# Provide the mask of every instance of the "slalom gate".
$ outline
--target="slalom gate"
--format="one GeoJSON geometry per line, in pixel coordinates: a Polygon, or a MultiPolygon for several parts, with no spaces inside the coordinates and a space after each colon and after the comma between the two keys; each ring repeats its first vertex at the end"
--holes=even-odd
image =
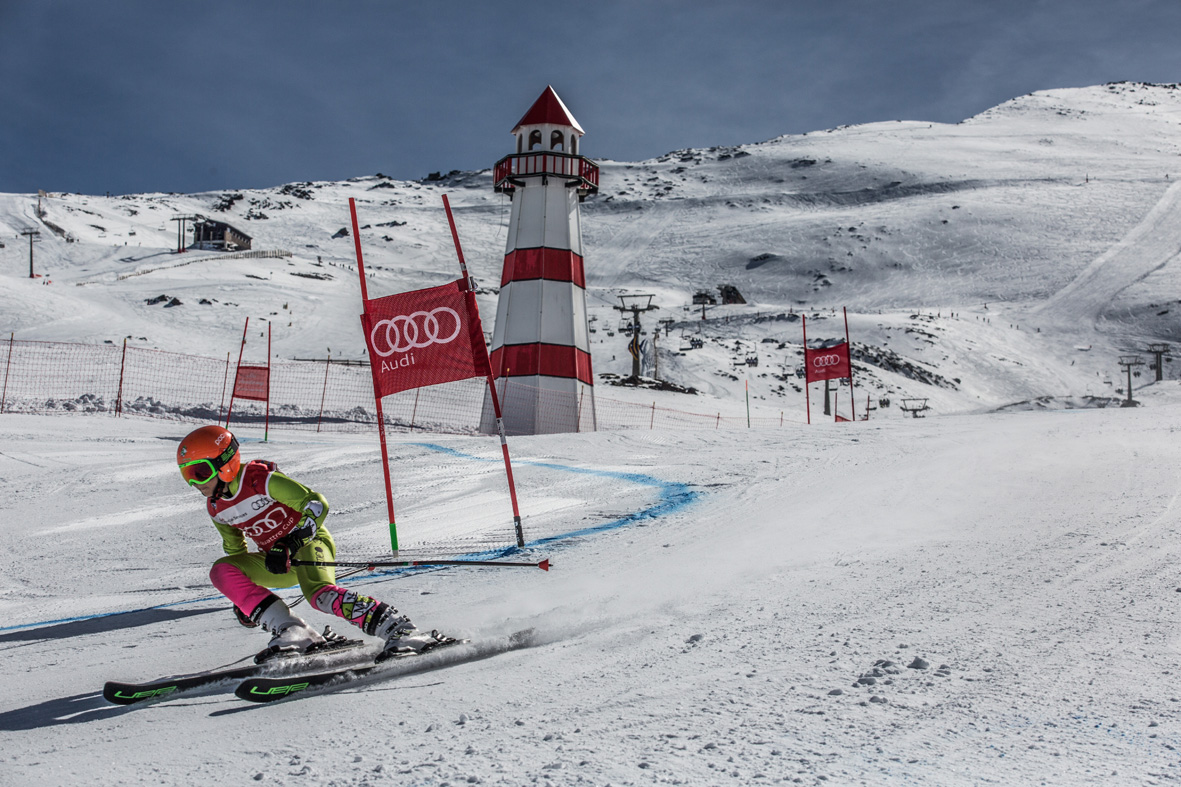
{"type": "MultiPolygon", "coordinates": [[[[0,413],[134,415],[188,422],[217,422],[225,419],[235,377],[235,365],[229,358],[219,359],[125,345],[19,340],[0,341],[0,413]]],[[[371,373],[367,363],[326,361],[275,361],[271,363],[269,429],[337,432],[370,431],[377,422],[371,373]]],[[[481,423],[487,388],[484,380],[472,379],[392,394],[382,398],[387,429],[409,432],[464,434],[488,433],[481,423]]],[[[686,411],[602,396],[606,386],[597,388],[594,407],[578,407],[577,430],[769,428],[800,422],[794,419],[686,411]]],[[[267,418],[265,403],[237,400],[233,406],[234,425],[255,424],[261,427],[267,418]]],[[[546,392],[530,389],[508,378],[497,381],[503,402],[510,403],[515,395],[546,403],[546,392]]],[[[554,408],[571,407],[568,396],[559,396],[551,403],[554,408]]]]}

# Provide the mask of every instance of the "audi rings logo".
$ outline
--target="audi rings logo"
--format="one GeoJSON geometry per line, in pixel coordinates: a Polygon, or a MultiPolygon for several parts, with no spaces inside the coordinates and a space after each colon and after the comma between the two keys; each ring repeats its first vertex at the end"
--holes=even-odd
{"type": "Polygon", "coordinates": [[[812,360],[813,366],[819,368],[840,365],[843,359],[839,354],[826,354],[828,355],[815,356],[812,360]]]}
{"type": "Polygon", "coordinates": [[[458,313],[449,307],[438,307],[429,311],[420,311],[379,321],[371,331],[370,342],[375,353],[384,358],[397,353],[405,353],[411,350],[425,348],[434,344],[445,344],[454,340],[459,334],[462,326],[458,313]]]}

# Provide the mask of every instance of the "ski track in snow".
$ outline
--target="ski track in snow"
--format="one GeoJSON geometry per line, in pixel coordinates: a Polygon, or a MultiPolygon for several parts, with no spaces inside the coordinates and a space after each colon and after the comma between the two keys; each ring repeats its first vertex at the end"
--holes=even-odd
{"type": "MultiPolygon", "coordinates": [[[[479,640],[533,627],[540,637],[533,647],[430,673],[380,681],[261,708],[247,707],[222,690],[132,709],[108,707],[98,694],[104,679],[156,677],[224,664],[261,646],[259,634],[239,628],[220,601],[0,634],[0,660],[5,674],[0,726],[10,744],[0,756],[0,783],[86,784],[98,759],[113,784],[198,784],[213,780],[291,784],[465,783],[611,784],[792,782],[957,784],[1047,782],[1065,784],[1152,783],[1176,778],[1181,720],[1174,670],[1181,643],[1175,579],[1181,452],[1172,436],[1181,425],[1181,389],[1174,386],[1143,409],[1001,414],[744,433],[628,433],[518,439],[521,468],[573,441],[586,467],[610,465],[629,453],[705,493],[693,506],[552,546],[552,572],[442,571],[378,579],[365,587],[430,625],[479,640]],[[907,668],[917,656],[930,664],[925,670],[907,668]]],[[[102,496],[112,521],[77,532],[68,552],[50,531],[89,506],[77,495],[33,521],[12,515],[9,501],[1,521],[16,565],[0,595],[8,619],[28,619],[60,607],[110,605],[123,572],[179,595],[177,566],[198,574],[217,556],[214,530],[195,515],[120,528],[116,496],[102,496]],[[116,572],[105,570],[104,543],[134,533],[116,572]]],[[[75,459],[50,473],[63,480],[117,452],[126,466],[151,466],[167,448],[150,420],[11,416],[0,423],[9,456],[28,460],[73,445],[75,459]]],[[[144,493],[171,496],[178,483],[170,475],[145,479],[144,493]]],[[[550,472],[550,486],[578,485],[583,475],[550,472]]],[[[273,457],[307,450],[276,440],[273,457]]],[[[463,438],[447,447],[465,453],[483,441],[463,438]]],[[[361,438],[332,439],[343,450],[365,445],[361,438]]],[[[30,465],[2,460],[5,478],[30,465]]],[[[351,536],[336,533],[345,554],[355,551],[351,536]]]]}
{"type": "Polygon", "coordinates": [[[1076,279],[1034,310],[1034,314],[1059,323],[1066,322],[1077,326],[1078,322],[1095,321],[1122,291],[1169,263],[1181,252],[1181,181],[1171,185],[1150,212],[1120,241],[1093,261],[1076,279]]]}

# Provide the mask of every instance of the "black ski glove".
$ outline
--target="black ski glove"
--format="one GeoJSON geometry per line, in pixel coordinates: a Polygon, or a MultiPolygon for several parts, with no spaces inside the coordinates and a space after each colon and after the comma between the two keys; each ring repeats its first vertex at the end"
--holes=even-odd
{"type": "Polygon", "coordinates": [[[265,554],[265,567],[268,572],[275,574],[287,574],[291,569],[291,556],[294,551],[289,543],[286,543],[286,538],[274,544],[265,554]]]}
{"type": "Polygon", "coordinates": [[[298,527],[276,542],[265,555],[265,566],[270,573],[279,574],[285,574],[291,570],[291,557],[317,534],[318,526],[314,518],[306,515],[298,527]]]}

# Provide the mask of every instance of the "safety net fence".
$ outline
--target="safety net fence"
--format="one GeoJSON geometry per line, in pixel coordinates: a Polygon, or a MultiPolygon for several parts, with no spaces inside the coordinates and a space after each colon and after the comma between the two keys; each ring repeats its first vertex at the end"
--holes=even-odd
{"type": "MultiPolygon", "coordinates": [[[[272,361],[269,366],[269,402],[238,397],[231,402],[237,368],[234,361],[123,345],[9,339],[0,343],[0,413],[60,414],[75,413],[112,413],[193,422],[224,422],[228,411],[234,424],[268,424],[269,428],[340,432],[371,430],[378,423],[369,365],[337,361],[272,361]]],[[[387,430],[475,435],[488,430],[486,381],[475,378],[397,393],[383,398],[383,413],[387,430]]],[[[599,386],[592,406],[579,401],[574,405],[576,431],[632,429],[702,429],[780,427],[793,419],[717,412],[695,412],[606,396],[599,386]]],[[[569,410],[570,398],[514,382],[501,390],[504,407],[512,407],[513,397],[531,398],[539,409],[569,410]]]]}

